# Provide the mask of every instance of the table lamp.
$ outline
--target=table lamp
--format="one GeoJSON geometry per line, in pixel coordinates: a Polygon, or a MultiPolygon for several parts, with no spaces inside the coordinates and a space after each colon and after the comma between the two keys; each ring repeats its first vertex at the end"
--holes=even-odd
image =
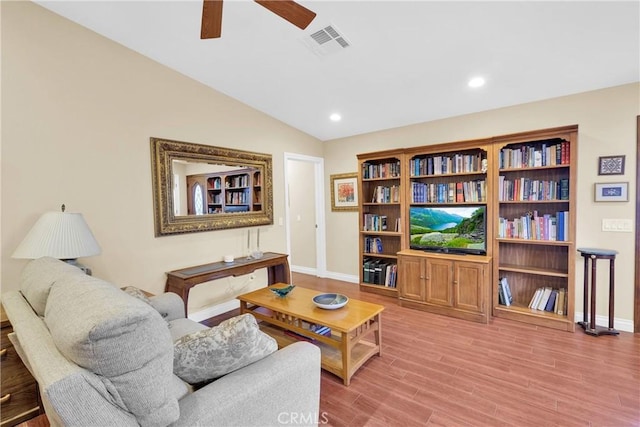
{"type": "Polygon", "coordinates": [[[78,257],[92,256],[100,254],[101,249],[84,219],[81,213],[66,213],[64,203],[60,212],[48,212],[42,215],[13,253],[12,258],[25,259],[35,259],[46,256],[59,259],[76,266],[91,276],[91,270],[77,262],[78,257]]]}

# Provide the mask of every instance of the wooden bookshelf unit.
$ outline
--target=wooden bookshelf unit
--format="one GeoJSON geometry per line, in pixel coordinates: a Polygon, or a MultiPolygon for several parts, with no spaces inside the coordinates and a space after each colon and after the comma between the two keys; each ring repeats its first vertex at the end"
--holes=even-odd
{"type": "Polygon", "coordinates": [[[398,270],[396,254],[405,247],[404,239],[405,237],[402,210],[404,203],[404,195],[402,189],[402,183],[404,156],[399,151],[388,151],[367,155],[358,155],[359,173],[358,178],[360,199],[359,210],[360,284],[360,290],[397,297],[398,270]]]}
{"type": "MultiPolygon", "coordinates": [[[[487,323],[491,315],[562,330],[574,331],[576,187],[577,171],[577,125],[479,139],[392,150],[358,155],[360,202],[360,289],[398,297],[403,305],[487,323]],[[411,210],[443,210],[466,207],[484,211],[484,253],[472,254],[469,249],[477,250],[483,244],[477,233],[467,233],[466,253],[460,255],[448,247],[454,247],[453,236],[443,234],[437,244],[425,244],[416,224],[412,237],[411,210]],[[371,262],[375,265],[397,263],[396,287],[371,282],[371,262]],[[560,291],[566,296],[564,303],[549,304],[545,307],[530,307],[537,289],[549,288],[559,299],[560,291]],[[380,198],[378,194],[396,186],[402,189],[397,199],[380,198]],[[501,297],[499,281],[508,284],[509,298],[501,297]],[[441,251],[439,245],[448,246],[441,251]]],[[[424,235],[439,231],[427,227],[424,235]]]]}

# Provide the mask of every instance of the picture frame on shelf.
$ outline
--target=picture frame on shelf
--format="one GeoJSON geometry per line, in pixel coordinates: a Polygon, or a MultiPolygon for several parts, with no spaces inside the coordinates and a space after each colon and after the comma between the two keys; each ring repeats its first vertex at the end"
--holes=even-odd
{"type": "Polygon", "coordinates": [[[593,199],[597,202],[628,202],[628,182],[618,182],[614,183],[595,183],[594,186],[595,199],[593,199]]]}
{"type": "Polygon", "coordinates": [[[603,156],[599,157],[598,168],[598,175],[624,175],[625,165],[625,155],[616,155],[614,156],[603,156]]]}
{"type": "Polygon", "coordinates": [[[334,174],[330,175],[331,196],[331,207],[332,211],[358,211],[358,202],[359,198],[358,194],[357,173],[346,173],[344,174],[334,174]]]}

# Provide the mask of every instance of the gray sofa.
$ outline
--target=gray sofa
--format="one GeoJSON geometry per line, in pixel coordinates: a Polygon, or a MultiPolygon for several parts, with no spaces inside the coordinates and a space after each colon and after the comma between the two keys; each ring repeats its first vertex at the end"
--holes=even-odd
{"type": "Polygon", "coordinates": [[[2,294],[2,302],[14,329],[11,339],[25,364],[38,382],[45,411],[52,425],[81,426],[165,426],[226,426],[317,425],[320,384],[320,355],[317,346],[302,342],[277,350],[258,360],[199,387],[193,387],[174,374],[174,343],[184,336],[207,328],[186,318],[182,301],[176,294],[167,293],[144,300],[128,294],[115,285],[87,275],[77,268],[51,258],[43,258],[29,262],[22,272],[19,290],[2,294]]]}

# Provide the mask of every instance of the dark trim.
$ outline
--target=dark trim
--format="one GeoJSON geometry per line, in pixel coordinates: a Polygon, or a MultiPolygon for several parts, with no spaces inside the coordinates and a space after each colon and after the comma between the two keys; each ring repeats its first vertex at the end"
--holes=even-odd
{"type": "Polygon", "coordinates": [[[636,198],[635,233],[635,278],[634,315],[634,333],[640,333],[640,230],[637,228],[640,223],[640,209],[638,205],[640,202],[640,116],[637,116],[637,123],[636,136],[637,140],[636,155],[636,198]]]}

